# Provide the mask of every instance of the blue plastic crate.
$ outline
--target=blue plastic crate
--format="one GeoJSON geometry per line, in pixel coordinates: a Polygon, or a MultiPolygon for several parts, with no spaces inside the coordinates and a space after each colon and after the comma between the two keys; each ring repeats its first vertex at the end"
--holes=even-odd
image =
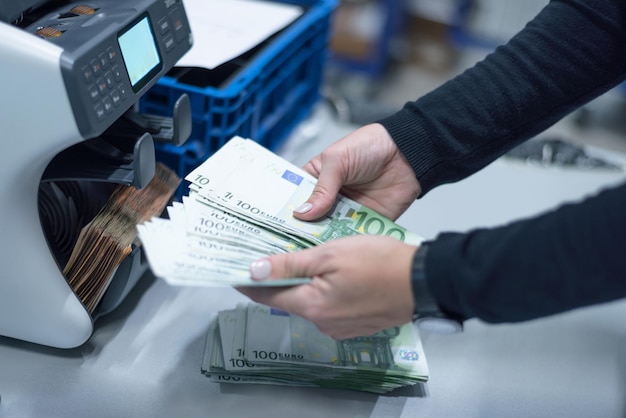
{"type": "Polygon", "coordinates": [[[184,176],[195,166],[207,158],[233,136],[238,135],[255,140],[270,149],[277,149],[288,136],[294,127],[309,115],[314,105],[319,99],[325,64],[327,60],[332,12],[337,5],[337,0],[290,0],[281,2],[304,6],[305,12],[297,20],[264,43],[248,53],[213,70],[175,68],[162,78],[145,94],[140,103],[140,110],[145,113],[161,115],[171,115],[174,104],[184,92],[190,97],[193,123],[191,137],[183,146],[177,147],[167,144],[157,144],[157,158],[184,176]]]}

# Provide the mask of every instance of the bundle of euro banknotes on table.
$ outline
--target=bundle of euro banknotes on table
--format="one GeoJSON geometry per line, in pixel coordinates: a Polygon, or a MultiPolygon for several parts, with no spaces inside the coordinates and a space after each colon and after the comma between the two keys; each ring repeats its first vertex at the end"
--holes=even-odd
{"type": "Polygon", "coordinates": [[[267,306],[252,303],[247,305],[240,305],[235,309],[220,312],[207,333],[202,370],[213,382],[228,383],[255,383],[296,386],[336,388],[382,393],[386,393],[399,387],[410,386],[428,380],[428,367],[419,336],[411,324],[387,329],[374,335],[337,341],[319,332],[313,324],[301,318],[267,306]]]}
{"type": "MultiPolygon", "coordinates": [[[[287,286],[307,284],[312,278],[297,277],[278,280],[254,281],[249,277],[250,262],[269,255],[302,250],[341,237],[358,234],[386,235],[410,244],[420,244],[422,238],[372,210],[340,195],[332,212],[316,222],[298,221],[292,211],[306,201],[315,186],[315,178],[252,140],[234,137],[185,178],[190,182],[188,195],[167,207],[168,219],[156,217],[138,226],[138,233],[154,275],[173,285],[210,286],[287,286]]],[[[383,332],[379,335],[338,342],[318,332],[314,325],[300,318],[260,305],[252,305],[221,313],[207,333],[207,348],[203,370],[214,380],[222,382],[250,382],[313,386],[343,387],[380,392],[427,379],[427,366],[418,335],[410,324],[383,332]]]]}

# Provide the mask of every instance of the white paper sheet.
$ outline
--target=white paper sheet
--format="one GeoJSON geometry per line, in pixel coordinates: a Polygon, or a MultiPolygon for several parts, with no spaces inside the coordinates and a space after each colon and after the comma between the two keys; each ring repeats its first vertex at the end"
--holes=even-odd
{"type": "Polygon", "coordinates": [[[184,0],[184,5],[187,13],[194,39],[194,44],[190,51],[178,62],[177,66],[185,66],[212,69],[246,52],[259,44],[270,36],[287,26],[300,16],[304,12],[300,6],[277,2],[258,0],[184,0]]]}

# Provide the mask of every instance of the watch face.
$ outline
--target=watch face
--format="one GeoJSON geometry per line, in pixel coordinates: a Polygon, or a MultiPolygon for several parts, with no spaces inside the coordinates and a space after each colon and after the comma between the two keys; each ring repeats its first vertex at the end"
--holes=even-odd
{"type": "Polygon", "coordinates": [[[435,317],[425,317],[421,318],[418,318],[415,322],[418,328],[421,330],[433,333],[442,334],[453,334],[458,333],[463,331],[463,324],[456,320],[447,318],[435,317]]]}

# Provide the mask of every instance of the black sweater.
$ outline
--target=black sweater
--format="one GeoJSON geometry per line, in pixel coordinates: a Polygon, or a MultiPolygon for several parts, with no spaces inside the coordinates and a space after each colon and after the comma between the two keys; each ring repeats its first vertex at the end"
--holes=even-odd
{"type": "MultiPolygon", "coordinates": [[[[424,193],[441,184],[459,180],[482,168],[515,146],[549,127],[568,113],[620,83],[626,78],[626,3],[622,0],[554,0],[518,34],[475,66],[414,102],[407,103],[401,111],[381,121],[413,168],[424,193]]],[[[475,230],[465,234],[443,233],[431,242],[425,265],[427,281],[433,295],[442,307],[465,318],[477,317],[488,322],[522,321],[588,305],[626,297],[626,184],[601,193],[578,204],[569,204],[547,214],[496,228],[475,230]]]]}

